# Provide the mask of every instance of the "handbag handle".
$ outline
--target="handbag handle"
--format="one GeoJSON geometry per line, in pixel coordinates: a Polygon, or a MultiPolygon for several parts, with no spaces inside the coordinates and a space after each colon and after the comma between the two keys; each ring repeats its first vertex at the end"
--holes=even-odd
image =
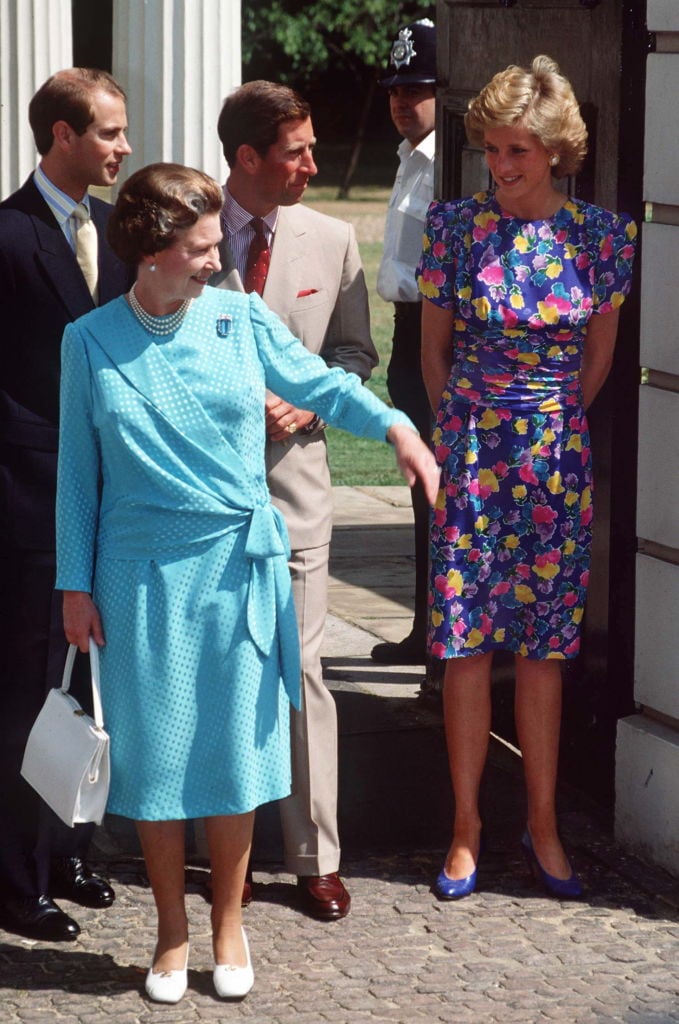
{"type": "MultiPolygon", "coordinates": [[[[104,723],[101,699],[100,685],[99,648],[90,635],[89,642],[89,650],[94,721],[98,728],[103,728],[104,723]]],[[[66,693],[69,691],[73,667],[78,646],[71,643],[68,650],[62,681],[61,690],[66,693]]]]}

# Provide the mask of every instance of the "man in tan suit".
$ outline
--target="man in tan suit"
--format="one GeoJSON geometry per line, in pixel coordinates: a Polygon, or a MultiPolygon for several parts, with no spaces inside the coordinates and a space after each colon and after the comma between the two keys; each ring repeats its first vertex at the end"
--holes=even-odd
{"type": "MultiPolygon", "coordinates": [[[[321,355],[329,366],[339,366],[366,379],[379,359],[370,337],[368,297],[353,227],[298,204],[311,177],[318,172],[312,155],[315,142],[309,105],[288,87],[262,81],[245,84],[225,100],[217,127],[229,168],[223,212],[222,272],[210,282],[220,287],[260,291],[264,300],[308,349],[321,355]]],[[[337,723],[334,699],[323,683],[320,652],[326,614],[329,545],[332,525],[332,496],[323,425],[312,412],[295,408],[271,393],[267,397],[267,456],[268,482],[273,500],[286,517],[292,551],[290,564],[302,655],[302,711],[292,713],[293,795],[280,803],[287,869],[298,877],[298,894],[305,909],[320,920],[333,920],[347,915],[351,899],[338,874],[340,850],[337,822],[337,723]]]]}

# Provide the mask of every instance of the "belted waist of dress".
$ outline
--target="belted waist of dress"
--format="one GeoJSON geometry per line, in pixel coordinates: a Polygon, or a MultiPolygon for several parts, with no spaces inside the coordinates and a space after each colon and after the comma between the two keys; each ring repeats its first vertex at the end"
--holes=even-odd
{"type": "MultiPolygon", "coordinates": [[[[249,509],[216,502],[209,515],[197,516],[173,512],[173,542],[164,546],[157,530],[152,538],[142,527],[145,517],[140,514],[131,520],[132,527],[116,537],[106,522],[99,536],[98,551],[100,555],[127,560],[187,557],[235,531],[245,530],[246,537],[244,553],[249,562],[249,577],[246,604],[247,627],[253,642],[264,657],[270,656],[279,628],[283,623],[288,631],[297,635],[288,564],[290,549],[284,517],[268,500],[249,509]],[[176,536],[179,524],[187,525],[184,537],[176,536]]],[[[293,704],[299,707],[299,662],[289,671],[282,673],[285,687],[293,704]]],[[[154,522],[157,523],[159,508],[154,507],[154,522]]],[[[124,517],[129,527],[131,517],[124,517]]]]}
{"type": "Polygon", "coordinates": [[[452,378],[448,381],[445,391],[450,393],[455,401],[479,407],[506,408],[515,413],[524,413],[538,412],[547,413],[576,408],[582,403],[581,383],[578,375],[570,375],[565,379],[559,381],[549,380],[534,380],[529,383],[514,381],[509,382],[498,378],[496,383],[489,379],[482,382],[452,378]]]}

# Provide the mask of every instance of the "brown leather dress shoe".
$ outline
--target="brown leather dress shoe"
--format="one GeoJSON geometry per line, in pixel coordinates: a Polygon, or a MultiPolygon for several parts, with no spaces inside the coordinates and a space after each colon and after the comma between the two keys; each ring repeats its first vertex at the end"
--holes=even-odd
{"type": "Polygon", "coordinates": [[[298,877],[297,884],[298,893],[302,907],[313,917],[319,920],[327,921],[336,920],[344,917],[350,912],[351,898],[337,872],[321,876],[304,876],[298,877]]]}
{"type": "Polygon", "coordinates": [[[56,898],[67,899],[82,906],[98,909],[106,908],[112,904],[115,898],[114,890],[105,880],[91,870],[85,861],[78,857],[57,858],[51,863],[50,882],[50,895],[56,898]]]}

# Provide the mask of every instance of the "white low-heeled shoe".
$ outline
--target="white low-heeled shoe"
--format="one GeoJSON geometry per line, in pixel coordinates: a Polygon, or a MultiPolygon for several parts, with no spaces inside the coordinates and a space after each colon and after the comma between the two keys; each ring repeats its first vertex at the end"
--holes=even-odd
{"type": "Polygon", "coordinates": [[[179,1002],[186,992],[188,980],[187,974],[189,950],[187,946],[186,961],[184,969],[154,972],[152,966],[148,971],[145,981],[145,990],[150,999],[157,1002],[173,1004],[179,1002]]]}
{"type": "Polygon", "coordinates": [[[254,974],[251,961],[248,942],[244,928],[241,928],[247,961],[246,966],[236,966],[229,964],[216,964],[213,971],[213,981],[216,993],[222,998],[229,999],[243,998],[252,989],[254,982],[254,974]]]}

